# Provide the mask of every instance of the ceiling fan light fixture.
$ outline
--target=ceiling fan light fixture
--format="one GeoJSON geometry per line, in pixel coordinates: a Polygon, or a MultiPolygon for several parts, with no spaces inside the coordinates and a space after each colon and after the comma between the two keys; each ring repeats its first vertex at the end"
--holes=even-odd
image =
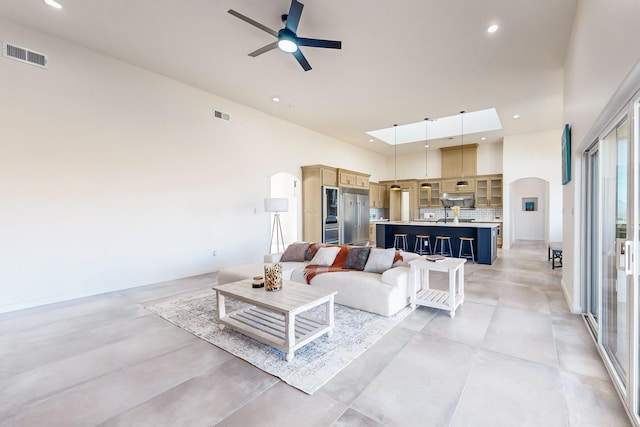
{"type": "Polygon", "coordinates": [[[285,52],[289,53],[293,53],[297,51],[298,47],[296,43],[287,36],[281,36],[278,41],[278,47],[285,52]]]}

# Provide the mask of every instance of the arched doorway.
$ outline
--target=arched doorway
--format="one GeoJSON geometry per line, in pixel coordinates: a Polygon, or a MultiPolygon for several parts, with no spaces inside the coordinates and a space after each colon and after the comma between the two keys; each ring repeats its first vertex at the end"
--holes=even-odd
{"type": "Polygon", "coordinates": [[[512,241],[521,240],[547,241],[549,232],[548,228],[549,221],[548,217],[549,213],[549,185],[548,181],[538,178],[522,178],[512,183],[510,187],[511,202],[510,206],[511,216],[511,231],[512,241]]]}
{"type": "MultiPolygon", "coordinates": [[[[289,173],[281,172],[273,175],[270,179],[270,197],[275,198],[284,198],[288,199],[288,211],[280,214],[280,219],[285,245],[298,240],[299,232],[298,226],[299,222],[299,201],[300,191],[299,178],[289,173]]],[[[273,224],[273,212],[270,217],[269,228],[269,236],[271,233],[271,228],[273,224]]],[[[276,251],[274,241],[271,250],[276,251]]]]}

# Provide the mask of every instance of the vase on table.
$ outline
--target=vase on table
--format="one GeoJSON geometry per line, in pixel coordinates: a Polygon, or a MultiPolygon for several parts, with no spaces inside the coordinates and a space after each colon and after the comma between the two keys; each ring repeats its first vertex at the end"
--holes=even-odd
{"type": "Polygon", "coordinates": [[[264,286],[266,291],[279,291],[282,287],[282,264],[267,264],[264,268],[264,286]]]}
{"type": "Polygon", "coordinates": [[[458,224],[459,222],[458,218],[457,216],[453,218],[453,222],[454,224],[458,224]]]}

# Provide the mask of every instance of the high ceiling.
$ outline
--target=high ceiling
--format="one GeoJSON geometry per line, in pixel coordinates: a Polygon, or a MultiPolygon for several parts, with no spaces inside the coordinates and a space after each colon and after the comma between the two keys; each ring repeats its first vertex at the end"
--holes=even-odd
{"type": "MultiPolygon", "coordinates": [[[[277,31],[283,26],[280,16],[289,10],[290,0],[109,0],[58,0],[63,10],[52,9],[41,0],[3,0],[0,4],[0,17],[48,33],[330,136],[384,154],[391,154],[394,148],[380,141],[370,142],[366,131],[419,121],[426,117],[447,117],[462,110],[473,111],[495,107],[504,129],[483,134],[465,135],[464,142],[495,142],[507,135],[562,128],[562,89],[563,65],[578,0],[547,0],[525,1],[503,0],[408,0],[400,2],[356,0],[300,0],[305,5],[297,36],[343,41],[343,50],[302,48],[313,69],[305,73],[292,56],[277,49],[254,58],[246,55],[276,39],[227,13],[231,8],[277,31]],[[493,23],[501,27],[491,35],[486,30],[493,23]],[[282,101],[271,101],[275,95],[282,101]]],[[[398,146],[398,153],[422,150],[423,142],[398,146]]],[[[431,147],[456,143],[452,140],[430,141],[431,147]]],[[[20,40],[8,40],[19,45],[20,40]]],[[[36,50],[38,46],[24,46],[36,50]]]]}

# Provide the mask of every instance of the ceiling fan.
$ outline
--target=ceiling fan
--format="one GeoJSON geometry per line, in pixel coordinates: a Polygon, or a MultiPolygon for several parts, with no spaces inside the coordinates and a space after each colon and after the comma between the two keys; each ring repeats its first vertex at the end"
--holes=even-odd
{"type": "Polygon", "coordinates": [[[279,40],[249,53],[249,56],[255,57],[278,47],[285,52],[291,53],[306,72],[312,68],[299,48],[301,46],[337,49],[341,49],[341,41],[324,40],[298,37],[296,33],[304,5],[296,0],[292,0],[288,14],[282,15],[281,18],[286,27],[278,31],[273,30],[240,13],[230,9],[228,13],[270,34],[279,40]]]}

